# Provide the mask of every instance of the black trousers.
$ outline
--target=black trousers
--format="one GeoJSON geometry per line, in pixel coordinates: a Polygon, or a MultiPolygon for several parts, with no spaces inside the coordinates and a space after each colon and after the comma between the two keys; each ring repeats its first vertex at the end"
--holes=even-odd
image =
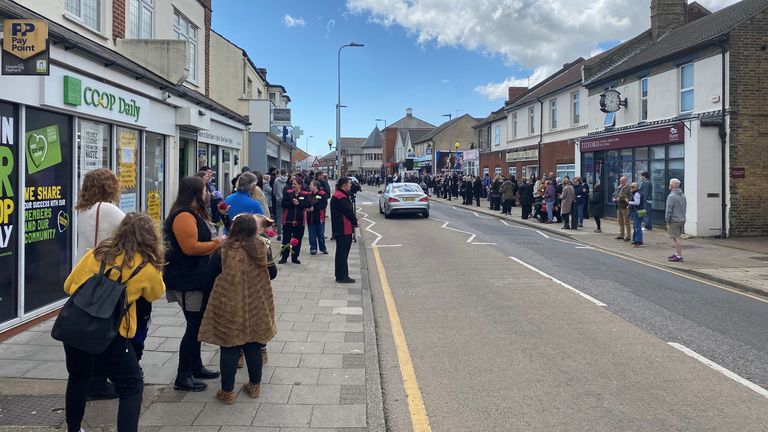
{"type": "Polygon", "coordinates": [[[601,218],[597,216],[594,216],[594,219],[596,223],[596,227],[599,231],[601,228],[601,218]]]}
{"type": "Polygon", "coordinates": [[[233,391],[237,369],[237,365],[241,351],[244,353],[250,384],[261,384],[263,364],[261,349],[266,346],[255,341],[240,346],[228,347],[220,347],[221,390],[229,392],[233,391]]]}
{"type": "Polygon", "coordinates": [[[571,217],[570,224],[571,229],[575,230],[578,229],[578,216],[576,208],[574,203],[574,206],[571,213],[570,214],[571,217]]]}
{"type": "Polygon", "coordinates": [[[283,230],[282,245],[286,245],[290,243],[290,238],[295,238],[299,241],[298,245],[291,248],[284,247],[281,252],[281,257],[286,260],[290,254],[293,260],[299,257],[301,249],[301,244],[303,239],[305,228],[303,225],[298,225],[294,226],[291,224],[283,224],[283,230]]]}
{"type": "Polygon", "coordinates": [[[570,229],[570,222],[569,222],[571,214],[569,213],[562,213],[562,218],[564,223],[563,228],[570,229]]]}
{"type": "MultiPolygon", "coordinates": [[[[480,207],[480,198],[481,198],[480,194],[475,194],[477,195],[474,195],[476,203],[476,206],[480,207]]],[[[471,202],[470,203],[471,205],[471,202]]]]}
{"type": "Polygon", "coordinates": [[[335,266],[335,276],[336,280],[342,280],[349,277],[348,262],[348,258],[352,243],[352,235],[342,235],[336,237],[335,266]]]}
{"type": "Polygon", "coordinates": [[[513,200],[504,200],[503,203],[502,213],[510,213],[511,211],[512,206],[514,202],[513,200]]]}
{"type": "Polygon", "coordinates": [[[142,401],[143,387],[143,380],[138,362],[130,342],[119,335],[107,348],[104,353],[93,355],[66,344],[64,348],[66,359],[66,367],[69,374],[67,385],[65,401],[67,425],[69,432],[79,432],[85,411],[87,387],[95,364],[99,365],[113,384],[119,397],[119,404],[117,422],[117,432],[137,432],[142,401]]]}
{"type": "Polygon", "coordinates": [[[522,215],[522,219],[528,219],[531,215],[531,204],[521,204],[522,215]]]}
{"type": "Polygon", "coordinates": [[[203,366],[201,358],[201,344],[198,340],[199,329],[203,318],[206,302],[204,300],[202,310],[197,312],[193,312],[184,310],[183,312],[186,322],[186,329],[180,343],[178,373],[179,379],[184,377],[200,370],[203,366]]]}

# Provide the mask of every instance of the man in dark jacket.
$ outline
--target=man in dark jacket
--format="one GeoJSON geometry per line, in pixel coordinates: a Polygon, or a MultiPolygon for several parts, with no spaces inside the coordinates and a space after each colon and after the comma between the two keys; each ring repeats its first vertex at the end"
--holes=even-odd
{"type": "Polygon", "coordinates": [[[331,203],[332,235],[336,242],[335,263],[335,275],[337,283],[353,283],[356,281],[349,277],[348,262],[348,257],[352,244],[354,229],[358,226],[358,222],[355,213],[350,196],[351,181],[346,177],[340,177],[337,182],[335,192],[331,198],[331,203]]]}
{"type": "Polygon", "coordinates": [[[522,219],[528,219],[531,214],[531,209],[533,201],[533,190],[527,179],[523,178],[522,182],[519,187],[518,191],[519,195],[519,201],[521,206],[522,214],[522,219]]]}

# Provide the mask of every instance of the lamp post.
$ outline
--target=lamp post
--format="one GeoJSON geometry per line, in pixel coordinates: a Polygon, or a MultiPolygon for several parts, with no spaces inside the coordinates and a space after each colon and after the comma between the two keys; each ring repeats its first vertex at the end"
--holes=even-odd
{"type": "Polygon", "coordinates": [[[449,119],[448,121],[450,122],[452,118],[452,115],[453,114],[450,113],[442,115],[444,117],[448,117],[449,119]]]}
{"type": "MultiPolygon", "coordinates": [[[[454,169],[454,165],[451,162],[452,153],[451,155],[451,149],[449,146],[449,156],[448,160],[449,168],[450,172],[452,173],[454,169]]],[[[454,145],[455,151],[456,149],[457,153],[460,147],[460,143],[458,142],[457,141],[454,145]]]]}
{"type": "Polygon", "coordinates": [[[339,48],[337,58],[337,85],[338,91],[336,109],[336,166],[340,168],[339,160],[339,156],[340,128],[341,124],[340,113],[341,106],[340,97],[341,92],[340,69],[340,57],[342,49],[346,47],[362,47],[365,45],[353,42],[348,44],[343,45],[339,48]]]}
{"type": "Polygon", "coordinates": [[[308,143],[310,138],[314,138],[314,136],[307,136],[305,140],[305,147],[307,154],[309,154],[308,143]]]}
{"type": "Polygon", "coordinates": [[[388,128],[387,127],[387,123],[386,119],[384,119],[376,118],[375,121],[378,122],[383,121],[384,123],[384,129],[388,128]]]}
{"type": "MultiPolygon", "coordinates": [[[[331,139],[330,138],[327,142],[329,148],[329,152],[333,150],[333,140],[331,139]]],[[[331,177],[335,177],[336,171],[336,166],[334,163],[333,171],[331,177]]]]}

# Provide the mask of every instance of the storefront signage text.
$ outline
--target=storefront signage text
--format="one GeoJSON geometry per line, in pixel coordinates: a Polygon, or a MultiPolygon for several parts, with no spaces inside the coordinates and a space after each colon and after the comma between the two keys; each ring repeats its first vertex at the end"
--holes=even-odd
{"type": "Polygon", "coordinates": [[[48,24],[45,20],[13,20],[9,19],[4,21],[3,34],[2,75],[49,75],[48,24]]]}
{"type": "Polygon", "coordinates": [[[14,218],[15,207],[14,190],[12,186],[15,162],[13,148],[15,144],[14,139],[14,118],[13,117],[0,117],[0,256],[4,256],[10,240],[14,231],[14,218]]]}
{"type": "Polygon", "coordinates": [[[278,126],[291,126],[291,110],[282,108],[274,108],[273,111],[273,125],[278,126]]]}
{"type": "Polygon", "coordinates": [[[533,160],[538,160],[538,152],[537,148],[532,150],[514,151],[506,152],[506,162],[511,162],[533,160]]]}
{"type": "Polygon", "coordinates": [[[117,112],[133,119],[134,123],[138,122],[141,114],[141,107],[134,98],[128,99],[123,97],[102,89],[102,90],[88,86],[83,87],[80,79],[65,74],[63,82],[63,100],[66,105],[79,106],[83,103],[88,106],[117,112]]]}
{"type": "Polygon", "coordinates": [[[658,128],[610,135],[605,135],[594,138],[585,138],[580,140],[580,152],[587,152],[601,150],[629,148],[643,146],[669,144],[684,142],[684,138],[683,127],[681,123],[658,128]]]}

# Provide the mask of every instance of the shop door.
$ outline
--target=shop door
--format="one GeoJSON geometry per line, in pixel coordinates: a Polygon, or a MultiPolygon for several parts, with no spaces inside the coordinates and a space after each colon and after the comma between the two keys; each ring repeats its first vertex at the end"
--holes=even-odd
{"type": "Polygon", "coordinates": [[[179,180],[187,176],[188,176],[187,163],[190,144],[188,139],[180,139],[179,154],[178,166],[179,174],[179,180]]]}
{"type": "Polygon", "coordinates": [[[232,189],[231,181],[232,179],[232,154],[231,150],[226,149],[222,149],[221,168],[221,180],[219,185],[223,194],[227,196],[231,193],[232,189]]]}

